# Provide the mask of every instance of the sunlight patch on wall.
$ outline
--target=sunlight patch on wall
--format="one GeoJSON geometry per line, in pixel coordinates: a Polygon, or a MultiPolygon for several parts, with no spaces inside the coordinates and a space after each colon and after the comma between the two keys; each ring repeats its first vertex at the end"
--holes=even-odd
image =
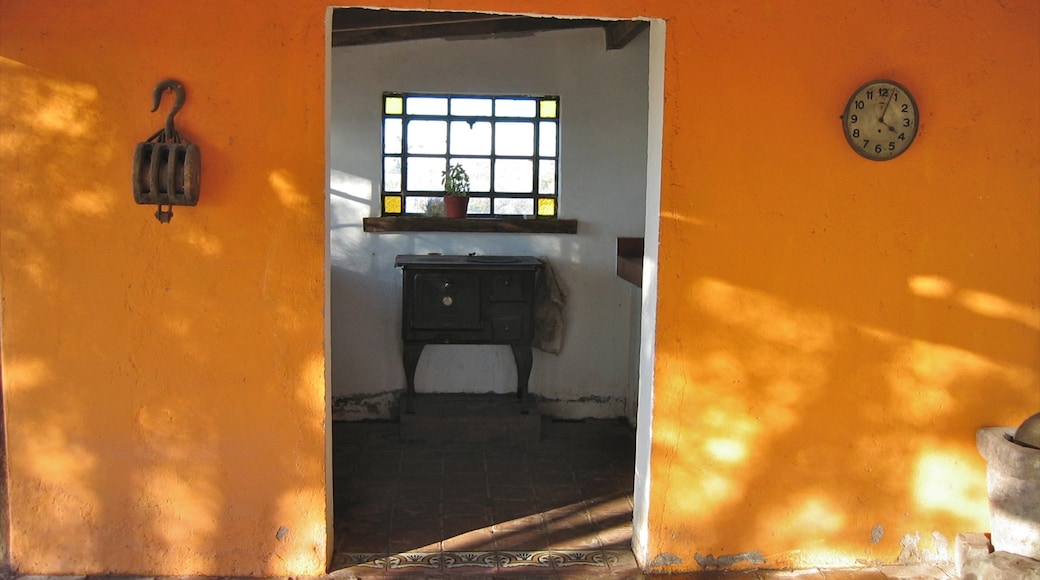
{"type": "Polygon", "coordinates": [[[0,79],[4,79],[4,99],[0,101],[0,116],[9,119],[17,119],[27,125],[26,130],[14,131],[5,131],[0,139],[0,152],[11,153],[31,145],[27,141],[34,138],[43,139],[56,135],[66,138],[77,138],[91,135],[95,127],[98,116],[95,110],[99,91],[92,85],[56,79],[39,70],[5,57],[0,57],[0,79]]]}
{"type": "Polygon", "coordinates": [[[286,170],[275,170],[270,173],[268,179],[270,186],[283,206],[289,209],[301,210],[305,209],[306,197],[300,192],[290,171],[286,170]]]}
{"type": "MultiPolygon", "coordinates": [[[[299,386],[294,391],[295,402],[308,412],[305,416],[318,417],[325,417],[327,410],[325,402],[326,392],[326,360],[322,351],[311,355],[304,363],[300,372],[299,386]]],[[[326,416],[326,421],[330,420],[326,416]]]]}
{"type": "Polygon", "coordinates": [[[911,276],[908,280],[908,286],[912,293],[918,296],[932,298],[947,298],[953,294],[955,287],[952,281],[942,276],[930,275],[911,276]]]}
{"type": "Polygon", "coordinates": [[[1035,373],[1029,369],[999,363],[964,349],[920,340],[905,340],[892,347],[896,353],[889,369],[889,385],[902,404],[901,418],[918,425],[923,425],[963,404],[962,398],[955,395],[965,386],[988,383],[994,387],[1027,389],[1035,387],[1037,378],[1035,373]]]}
{"type": "Polygon", "coordinates": [[[59,486],[65,492],[81,500],[83,505],[89,505],[94,499],[95,495],[85,487],[85,482],[90,481],[96,462],[94,455],[78,441],[70,437],[60,416],[51,414],[49,424],[36,424],[31,436],[21,438],[26,451],[22,456],[31,458],[30,470],[36,478],[50,486],[59,486]]]}
{"type": "Polygon", "coordinates": [[[1040,330],[1040,310],[1036,306],[1030,307],[987,292],[965,289],[958,293],[958,302],[967,309],[979,315],[1016,321],[1035,330],[1040,330]]]}
{"type": "Polygon", "coordinates": [[[148,469],[143,477],[144,482],[137,503],[150,514],[154,522],[154,532],[167,546],[176,547],[179,570],[207,572],[211,569],[209,544],[220,531],[218,511],[224,499],[220,491],[208,477],[194,477],[174,463],[148,469]]]}
{"type": "Polygon", "coordinates": [[[704,448],[708,455],[720,463],[734,464],[745,460],[748,454],[747,446],[745,442],[736,439],[728,438],[710,438],[705,441],[704,448]]]}
{"type": "Polygon", "coordinates": [[[325,504],[325,489],[311,487],[285,493],[277,500],[277,507],[274,511],[274,520],[277,524],[277,529],[269,530],[271,540],[277,545],[272,551],[271,560],[268,565],[269,570],[285,570],[288,575],[312,576],[323,574],[327,537],[325,513],[301,509],[302,506],[320,506],[325,504]]]}
{"type": "Polygon", "coordinates": [[[913,491],[918,508],[926,512],[943,514],[959,518],[963,524],[959,529],[968,530],[986,529],[988,525],[988,512],[986,477],[984,471],[976,468],[978,461],[974,449],[970,455],[963,448],[941,445],[933,442],[920,452],[914,466],[913,491]]]}
{"type": "Polygon", "coordinates": [[[729,325],[742,329],[756,337],[774,344],[790,346],[804,353],[813,353],[832,349],[834,342],[835,324],[831,316],[813,309],[799,308],[786,301],[766,293],[739,287],[720,280],[705,279],[692,286],[690,300],[706,313],[729,325]]]}
{"type": "Polygon", "coordinates": [[[845,511],[824,493],[807,492],[791,497],[781,505],[772,506],[762,519],[764,524],[759,533],[766,533],[775,538],[779,545],[788,546],[810,545],[819,543],[841,533],[846,523],[845,511]]]}
{"type": "Polygon", "coordinates": [[[43,358],[10,357],[3,360],[3,383],[5,391],[10,395],[18,391],[26,391],[35,388],[52,379],[52,374],[47,363],[43,358]]]}
{"type": "Polygon", "coordinates": [[[200,253],[202,256],[211,258],[219,256],[224,253],[223,245],[219,237],[210,233],[199,230],[187,230],[182,228],[177,231],[176,236],[180,242],[190,246],[200,253]]]}
{"type": "Polygon", "coordinates": [[[908,286],[911,292],[917,296],[934,299],[949,299],[973,313],[990,318],[1012,320],[1035,330],[1040,330],[1040,309],[1036,304],[1030,305],[1019,303],[986,291],[964,288],[958,289],[952,281],[941,276],[929,275],[916,275],[908,278],[908,286]]]}
{"type": "Polygon", "coordinates": [[[100,217],[114,210],[115,198],[106,191],[98,189],[88,189],[69,193],[70,197],[61,203],[61,208],[55,212],[58,216],[68,213],[72,213],[95,218],[100,217]]]}

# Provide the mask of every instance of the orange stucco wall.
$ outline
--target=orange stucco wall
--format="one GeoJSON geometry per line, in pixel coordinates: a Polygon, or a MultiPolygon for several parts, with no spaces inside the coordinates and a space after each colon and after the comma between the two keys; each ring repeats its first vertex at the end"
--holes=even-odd
{"type": "MultiPolygon", "coordinates": [[[[972,443],[978,426],[1015,423],[1040,407],[1040,9],[1032,0],[859,2],[573,0],[564,9],[573,14],[667,19],[657,341],[646,563],[659,570],[691,570],[718,563],[739,568],[762,556],[767,567],[897,560],[904,536],[920,534],[919,554],[941,549],[941,537],[986,529],[984,467],[972,443]],[[869,163],[847,149],[837,116],[857,85],[876,77],[893,77],[913,91],[921,108],[921,133],[908,153],[889,163],[869,163]]],[[[22,573],[307,574],[323,570],[327,550],[324,319],[324,108],[325,2],[84,2],[0,0],[0,299],[13,565],[22,573]],[[162,125],[163,113],[149,113],[151,88],[166,75],[183,80],[189,95],[176,126],[203,151],[202,201],[160,226],[149,207],[133,205],[129,179],[134,146],[162,125]]],[[[442,1],[393,6],[560,13],[556,0],[442,1]]]]}
{"type": "Polygon", "coordinates": [[[1040,407],[1040,4],[1033,2],[819,2],[703,2],[668,21],[665,130],[648,558],[662,569],[688,569],[706,565],[746,566],[763,559],[768,567],[834,565],[944,558],[958,531],[988,531],[984,468],[973,441],[979,426],[1017,424],[1040,407]],[[920,133],[907,154],[888,162],[868,162],[852,152],[843,139],[838,115],[856,86],[875,78],[893,78],[909,88],[921,109],[920,133]]]}
{"type": "Polygon", "coordinates": [[[41,2],[4,0],[0,5],[0,213],[4,379],[10,483],[11,560],[18,572],[284,575],[322,572],[326,561],[323,160],[324,156],[324,7],[299,11],[248,2],[41,2]],[[160,225],[152,207],[133,204],[130,176],[135,145],[163,126],[172,98],[151,114],[151,88],[168,75],[184,82],[188,100],[176,118],[177,129],[202,149],[201,203],[194,208],[175,208],[172,223],[160,225]]]}

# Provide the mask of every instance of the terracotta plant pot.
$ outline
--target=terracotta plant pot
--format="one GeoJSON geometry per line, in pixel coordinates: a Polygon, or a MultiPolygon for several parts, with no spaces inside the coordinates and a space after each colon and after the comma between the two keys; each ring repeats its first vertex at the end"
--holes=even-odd
{"type": "Polygon", "coordinates": [[[446,217],[453,218],[463,218],[467,216],[469,198],[465,196],[444,196],[445,213],[446,217]]]}

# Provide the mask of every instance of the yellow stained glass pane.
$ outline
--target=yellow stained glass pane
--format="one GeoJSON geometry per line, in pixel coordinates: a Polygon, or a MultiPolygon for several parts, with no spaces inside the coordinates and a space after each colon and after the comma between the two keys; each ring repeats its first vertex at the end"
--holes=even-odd
{"type": "Polygon", "coordinates": [[[385,114],[392,115],[399,115],[403,113],[403,97],[397,96],[387,96],[385,99],[385,114]]]}
{"type": "Polygon", "coordinates": [[[384,196],[384,214],[400,214],[402,210],[402,196],[384,196]]]}
{"type": "Polygon", "coordinates": [[[539,113],[541,118],[557,118],[557,100],[553,99],[540,100],[540,109],[539,113]]]}
{"type": "Polygon", "coordinates": [[[538,216],[546,216],[551,217],[555,215],[555,199],[551,198],[538,198],[538,216]]]}

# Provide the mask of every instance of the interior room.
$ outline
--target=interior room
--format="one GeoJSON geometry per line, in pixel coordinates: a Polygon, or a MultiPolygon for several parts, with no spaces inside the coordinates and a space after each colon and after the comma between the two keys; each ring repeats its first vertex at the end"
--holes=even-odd
{"type": "Polygon", "coordinates": [[[631,501],[638,391],[641,279],[618,277],[618,239],[642,238],[645,219],[649,45],[648,23],[638,21],[622,45],[609,46],[608,22],[480,14],[341,9],[333,13],[330,83],[330,204],[332,405],[336,431],[355,435],[334,441],[371,442],[366,430],[397,433],[406,379],[402,364],[402,268],[395,267],[396,255],[528,256],[544,260],[562,291],[563,328],[554,352],[535,348],[529,383],[532,416],[544,424],[518,439],[498,432],[475,435],[481,420],[492,415],[497,423],[516,420],[495,409],[517,391],[517,367],[508,345],[431,344],[423,350],[413,379],[418,397],[440,394],[469,394],[452,425],[440,424],[437,441],[412,440],[389,452],[402,463],[365,473],[366,461],[354,461],[334,443],[334,465],[342,480],[335,484],[338,522],[345,521],[334,564],[368,565],[387,556],[385,537],[392,520],[400,522],[390,538],[390,555],[403,550],[429,554],[441,539],[447,547],[459,547],[459,534],[491,536],[497,528],[536,524],[519,537],[475,544],[509,560],[519,550],[532,560],[552,549],[570,559],[595,547],[597,560],[631,565],[631,501]],[[475,95],[552,95],[560,97],[559,218],[577,221],[576,233],[373,232],[363,226],[365,218],[380,216],[382,178],[382,106],[384,93],[475,95]],[[405,488],[395,502],[385,496],[394,486],[380,469],[412,474],[418,466],[445,472],[448,479],[476,475],[484,505],[473,506],[472,485],[447,485],[436,500],[437,488],[425,489],[426,504],[418,508],[416,489],[405,488]],[[356,489],[357,481],[375,481],[381,493],[356,489]],[[560,508],[578,511],[561,520],[544,515],[560,508]],[[444,539],[428,534],[445,517],[444,539]],[[354,516],[380,512],[375,524],[354,516]],[[501,502],[516,495],[535,502],[501,502]],[[414,24],[421,18],[437,18],[436,24],[414,24]],[[520,471],[494,470],[511,462],[520,471]],[[524,485],[498,489],[494,482],[524,485]],[[406,458],[418,453],[425,459],[417,463],[406,458]],[[578,464],[569,464],[567,456],[582,457],[578,464]],[[612,449],[602,441],[614,441],[620,448],[612,449]],[[596,482],[590,490],[577,482],[596,482]]]}

